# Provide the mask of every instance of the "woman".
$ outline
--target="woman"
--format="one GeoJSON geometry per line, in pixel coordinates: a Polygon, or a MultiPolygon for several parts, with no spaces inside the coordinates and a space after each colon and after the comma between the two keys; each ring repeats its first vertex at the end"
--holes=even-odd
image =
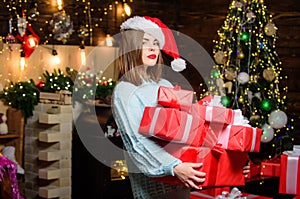
{"type": "Polygon", "coordinates": [[[162,57],[160,49],[162,49],[168,54],[175,58],[173,65],[174,70],[181,70],[177,67],[184,67],[184,61],[179,58],[178,51],[176,45],[174,49],[168,48],[170,40],[175,44],[174,38],[171,32],[162,22],[157,19],[146,17],[134,17],[121,24],[122,36],[120,50],[119,67],[121,79],[114,91],[113,102],[113,108],[114,116],[122,138],[125,148],[128,153],[127,162],[129,169],[129,173],[133,194],[135,198],[151,199],[158,198],[174,198],[182,199],[189,198],[190,188],[199,189],[199,185],[205,181],[205,173],[195,170],[202,166],[202,163],[183,163],[178,159],[172,156],[150,139],[138,133],[139,124],[141,120],[143,112],[145,106],[157,106],[157,94],[159,86],[164,86],[173,87],[171,83],[166,80],[161,78],[162,70],[162,57]],[[152,180],[150,177],[166,176],[167,175],[177,176],[186,186],[172,185],[152,180]]]}
{"type": "Polygon", "coordinates": [[[174,87],[171,83],[165,79],[161,79],[163,60],[161,50],[175,59],[170,64],[175,71],[179,71],[185,68],[185,62],[180,58],[174,38],[170,29],[158,19],[149,17],[133,17],[124,22],[121,26],[121,32],[122,36],[120,48],[120,54],[118,66],[120,74],[120,80],[115,88],[113,98],[113,113],[125,147],[126,151],[125,155],[129,171],[129,175],[133,194],[135,199],[189,199],[190,189],[200,189],[202,184],[205,180],[205,173],[197,170],[202,166],[202,163],[192,163],[184,162],[172,156],[152,140],[138,133],[139,126],[145,106],[157,106],[157,95],[159,86],[163,86],[174,87]],[[152,180],[151,177],[158,177],[168,175],[176,176],[186,186],[172,185],[152,180]]]}

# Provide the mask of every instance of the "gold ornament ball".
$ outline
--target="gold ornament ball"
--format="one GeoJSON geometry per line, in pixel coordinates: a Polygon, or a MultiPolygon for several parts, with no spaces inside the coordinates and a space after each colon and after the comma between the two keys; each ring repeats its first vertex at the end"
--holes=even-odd
{"type": "Polygon", "coordinates": [[[264,0],[259,0],[260,5],[261,4],[264,4],[264,0]]]}
{"type": "Polygon", "coordinates": [[[250,120],[250,122],[256,121],[260,119],[260,116],[258,115],[252,115],[249,120],[250,120]]]}
{"type": "Polygon", "coordinates": [[[217,64],[224,64],[226,60],[225,57],[225,55],[223,51],[219,51],[215,53],[214,58],[217,64]]]}
{"type": "Polygon", "coordinates": [[[264,26],[264,31],[266,35],[271,36],[275,34],[276,33],[276,29],[277,29],[274,23],[269,23],[271,22],[267,23],[265,27],[264,26]]]}
{"type": "Polygon", "coordinates": [[[239,59],[243,59],[245,55],[244,54],[241,50],[238,54],[237,58],[239,59]]]}
{"type": "Polygon", "coordinates": [[[263,74],[263,76],[266,80],[271,82],[272,81],[275,79],[275,74],[274,70],[270,67],[266,68],[268,69],[264,69],[263,74]]]}
{"type": "Polygon", "coordinates": [[[236,78],[237,76],[237,72],[233,69],[235,68],[229,68],[225,69],[225,78],[228,80],[232,80],[236,78]]]}

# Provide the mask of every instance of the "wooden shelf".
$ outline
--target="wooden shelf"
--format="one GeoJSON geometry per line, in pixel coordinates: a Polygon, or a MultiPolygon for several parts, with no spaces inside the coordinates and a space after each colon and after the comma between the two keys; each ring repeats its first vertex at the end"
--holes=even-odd
{"type": "Polygon", "coordinates": [[[7,133],[9,134],[1,135],[0,134],[0,139],[7,139],[14,138],[18,138],[21,136],[19,134],[13,133],[7,133]]]}
{"type": "Polygon", "coordinates": [[[24,117],[20,110],[13,108],[8,108],[6,113],[7,119],[7,124],[9,133],[4,135],[0,135],[0,143],[5,146],[11,146],[15,147],[15,156],[17,161],[22,168],[23,164],[23,152],[24,132],[24,125],[25,125],[24,121],[24,117]]]}

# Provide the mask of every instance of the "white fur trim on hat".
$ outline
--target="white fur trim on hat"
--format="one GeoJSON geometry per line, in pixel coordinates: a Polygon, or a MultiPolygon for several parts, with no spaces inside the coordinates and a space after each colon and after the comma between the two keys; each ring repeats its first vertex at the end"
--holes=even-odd
{"type": "Polygon", "coordinates": [[[155,23],[149,20],[139,16],[135,16],[127,20],[121,24],[121,30],[133,29],[134,30],[140,30],[151,35],[157,39],[160,45],[160,48],[163,48],[165,41],[164,35],[160,27],[155,23]]]}
{"type": "Polygon", "coordinates": [[[184,60],[180,58],[176,58],[178,59],[173,59],[175,60],[171,61],[171,66],[174,71],[179,72],[184,70],[185,68],[186,70],[186,64],[185,60],[184,60]]]}

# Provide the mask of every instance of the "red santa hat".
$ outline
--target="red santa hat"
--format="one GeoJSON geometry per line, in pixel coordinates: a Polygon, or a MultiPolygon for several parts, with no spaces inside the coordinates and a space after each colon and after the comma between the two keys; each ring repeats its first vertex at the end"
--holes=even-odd
{"type": "Polygon", "coordinates": [[[142,16],[137,16],[130,18],[121,24],[121,30],[139,30],[149,34],[155,37],[158,41],[160,45],[161,50],[167,54],[168,55],[174,58],[175,59],[171,62],[171,66],[173,70],[179,72],[185,69],[186,65],[185,60],[181,59],[178,50],[174,37],[171,30],[160,20],[157,18],[146,16],[140,17],[142,16]]]}

